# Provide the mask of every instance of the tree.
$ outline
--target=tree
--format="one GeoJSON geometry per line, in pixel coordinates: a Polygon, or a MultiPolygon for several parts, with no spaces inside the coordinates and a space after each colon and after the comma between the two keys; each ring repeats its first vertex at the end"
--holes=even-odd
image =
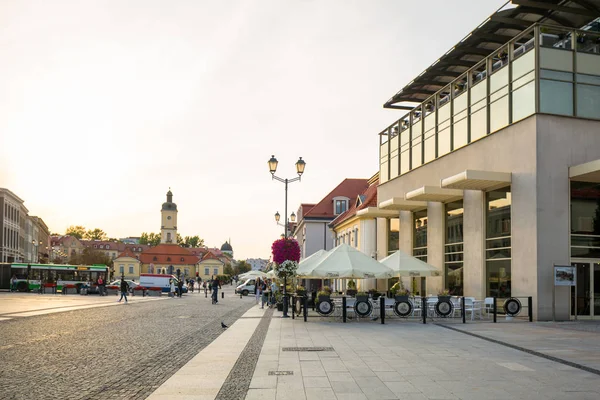
{"type": "Polygon", "coordinates": [[[224,267],[223,271],[225,275],[229,275],[230,276],[234,275],[234,273],[233,268],[229,265],[227,263],[224,267]]]}
{"type": "Polygon", "coordinates": [[[204,245],[204,240],[200,239],[198,235],[194,236],[186,236],[184,239],[184,247],[192,248],[196,248],[201,247],[204,245]]]}
{"type": "Polygon", "coordinates": [[[158,245],[159,243],[160,245],[161,239],[160,234],[154,233],[147,233],[145,232],[141,234],[141,235],[139,243],[145,245],[149,245],[153,247],[158,245]]]}
{"type": "Polygon", "coordinates": [[[80,255],[76,254],[70,257],[69,263],[75,265],[85,265],[102,264],[110,266],[112,261],[106,254],[97,250],[90,248],[85,248],[80,255]]]}
{"type": "MultiPolygon", "coordinates": [[[[177,244],[181,246],[184,245],[184,240],[182,236],[178,233],[177,234],[177,244]]],[[[186,247],[188,246],[184,246],[182,247],[186,247]]]]}
{"type": "Polygon", "coordinates": [[[78,239],[82,239],[86,234],[86,230],[85,227],[81,226],[71,226],[66,230],[65,235],[67,235],[72,236],[78,239]]]}
{"type": "Polygon", "coordinates": [[[85,238],[89,240],[107,240],[107,235],[102,229],[96,228],[92,230],[88,230],[85,234],[85,238]]]}
{"type": "Polygon", "coordinates": [[[239,261],[237,265],[233,269],[235,274],[238,275],[242,274],[251,270],[251,265],[247,263],[245,262],[247,261],[239,261]]]}

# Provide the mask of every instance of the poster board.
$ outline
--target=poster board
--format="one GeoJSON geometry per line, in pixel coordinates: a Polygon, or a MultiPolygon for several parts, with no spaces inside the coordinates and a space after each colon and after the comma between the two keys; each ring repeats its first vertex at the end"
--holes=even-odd
{"type": "Polygon", "coordinates": [[[554,265],[554,286],[576,286],[576,267],[572,266],[566,266],[554,265]]]}

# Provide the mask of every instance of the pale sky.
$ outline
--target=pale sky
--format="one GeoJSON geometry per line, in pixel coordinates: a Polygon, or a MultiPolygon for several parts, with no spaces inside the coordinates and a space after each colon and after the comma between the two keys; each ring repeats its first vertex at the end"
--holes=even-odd
{"type": "Polygon", "coordinates": [[[299,155],[307,162],[302,181],[289,184],[288,215],[302,203],[317,203],[345,178],[370,178],[378,169],[378,132],[403,115],[403,111],[382,109],[384,103],[503,4],[505,0],[430,0],[424,3],[395,0],[198,0],[26,1],[0,0],[0,184],[22,198],[31,215],[41,216],[53,232],[63,233],[70,224],[102,229],[111,237],[125,237],[160,231],[160,207],[170,186],[179,209],[178,230],[181,235],[199,235],[209,247],[218,247],[231,237],[235,259],[269,258],[271,244],[284,231],[274,221],[275,211],[284,214],[284,184],[271,180],[266,163],[273,153],[279,161],[278,176],[293,179],[299,155]]]}

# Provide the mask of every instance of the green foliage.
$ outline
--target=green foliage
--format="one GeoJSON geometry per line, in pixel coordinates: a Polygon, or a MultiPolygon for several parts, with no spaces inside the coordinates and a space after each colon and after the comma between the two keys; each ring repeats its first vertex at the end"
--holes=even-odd
{"type": "Polygon", "coordinates": [[[233,269],[231,265],[226,264],[225,266],[224,264],[224,268],[223,270],[225,274],[230,276],[234,275],[233,269]]]}
{"type": "Polygon", "coordinates": [[[228,275],[217,275],[216,278],[218,280],[222,283],[220,284],[225,284],[230,282],[230,276],[228,275]]]}
{"type": "Polygon", "coordinates": [[[368,293],[367,293],[363,291],[360,291],[356,293],[356,297],[368,297],[368,293]]]}
{"type": "Polygon", "coordinates": [[[90,248],[85,248],[82,253],[71,256],[68,264],[79,265],[84,265],[103,264],[109,266],[112,264],[111,258],[103,252],[90,248]]]}
{"type": "Polygon", "coordinates": [[[153,247],[158,245],[159,244],[160,244],[161,239],[160,234],[154,233],[147,233],[145,232],[141,234],[140,239],[140,244],[147,245],[149,245],[153,247]]]}
{"type": "Polygon", "coordinates": [[[438,293],[438,296],[450,296],[450,294],[448,290],[446,289],[442,290],[441,289],[438,293]]]}
{"type": "Polygon", "coordinates": [[[71,226],[65,231],[65,235],[72,236],[78,239],[82,239],[86,235],[86,231],[85,227],[81,226],[71,226]]]}
{"type": "Polygon", "coordinates": [[[410,293],[409,291],[405,289],[403,283],[401,279],[393,285],[390,289],[390,292],[394,295],[398,294],[399,295],[405,295],[407,292],[410,293]]]}
{"type": "Polygon", "coordinates": [[[197,236],[185,236],[185,237],[180,245],[184,247],[191,248],[195,248],[202,247],[204,244],[204,240],[199,238],[201,237],[197,236]]]}
{"type": "Polygon", "coordinates": [[[306,288],[300,285],[299,284],[296,288],[296,294],[300,296],[303,296],[307,293],[306,288]]]}
{"type": "Polygon", "coordinates": [[[321,290],[321,292],[325,292],[327,295],[331,295],[332,291],[332,289],[328,286],[323,286],[321,290]]]}
{"type": "Polygon", "coordinates": [[[85,239],[92,240],[107,240],[107,235],[102,229],[96,228],[92,230],[88,230],[85,234],[85,239]]]}
{"type": "Polygon", "coordinates": [[[244,261],[239,261],[238,264],[233,267],[233,270],[236,275],[238,275],[242,274],[251,270],[251,265],[247,263],[244,261]]]}

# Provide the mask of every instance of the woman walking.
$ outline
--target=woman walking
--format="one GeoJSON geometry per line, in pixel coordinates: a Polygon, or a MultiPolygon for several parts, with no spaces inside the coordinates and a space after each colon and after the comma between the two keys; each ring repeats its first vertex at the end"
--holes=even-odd
{"type": "Polygon", "coordinates": [[[128,284],[124,279],[124,277],[121,278],[120,286],[121,296],[119,300],[116,302],[121,302],[122,299],[125,298],[125,304],[129,303],[128,302],[127,297],[128,288],[129,290],[128,284]]]}

